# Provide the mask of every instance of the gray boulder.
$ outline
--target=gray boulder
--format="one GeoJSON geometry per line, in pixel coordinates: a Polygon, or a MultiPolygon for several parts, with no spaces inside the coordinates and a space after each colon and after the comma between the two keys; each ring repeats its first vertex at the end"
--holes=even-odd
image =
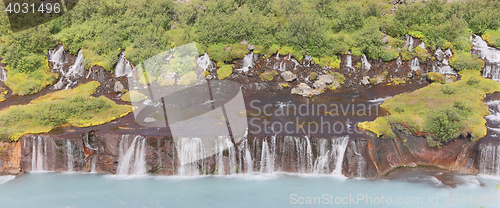
{"type": "Polygon", "coordinates": [[[291,82],[295,80],[296,78],[297,80],[297,75],[296,75],[289,71],[284,71],[286,72],[281,73],[282,78],[286,81],[289,82],[291,82]]]}

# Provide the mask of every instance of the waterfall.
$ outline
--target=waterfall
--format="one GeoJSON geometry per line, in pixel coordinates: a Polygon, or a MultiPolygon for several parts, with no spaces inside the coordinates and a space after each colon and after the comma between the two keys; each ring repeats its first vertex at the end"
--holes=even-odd
{"type": "Polygon", "coordinates": [[[335,155],[335,168],[332,173],[333,175],[338,176],[343,176],[342,173],[342,168],[344,157],[345,152],[349,141],[349,137],[347,136],[346,136],[335,140],[332,144],[332,150],[334,151],[335,155]]]}
{"type": "Polygon", "coordinates": [[[199,175],[200,173],[199,166],[202,165],[202,175],[204,170],[203,164],[204,148],[202,142],[200,138],[181,138],[178,144],[178,157],[180,162],[180,166],[178,170],[178,175],[184,176],[193,175],[199,175]],[[201,164],[198,164],[198,160],[201,160],[201,164]]]}
{"type": "Polygon", "coordinates": [[[146,170],[145,165],[146,165],[145,158],[145,139],[140,136],[135,136],[132,142],[125,152],[124,151],[125,146],[128,142],[128,135],[123,135],[120,141],[119,148],[119,161],[117,169],[117,175],[130,175],[128,174],[139,175],[146,174],[146,170]],[[135,159],[134,157],[135,154],[135,159]]]}
{"type": "Polygon", "coordinates": [[[420,68],[420,63],[418,59],[419,58],[414,58],[410,63],[410,67],[412,70],[413,71],[418,71],[422,68],[420,68]]]}
{"type": "Polygon", "coordinates": [[[93,157],[91,161],[91,173],[97,173],[96,169],[97,163],[97,157],[93,157]]]}
{"type": "Polygon", "coordinates": [[[32,157],[32,171],[38,171],[36,172],[46,171],[44,168],[44,160],[46,157],[46,151],[44,151],[44,149],[42,145],[42,137],[38,136],[39,137],[34,137],[32,141],[33,142],[32,157]]]}
{"type": "Polygon", "coordinates": [[[305,139],[306,138],[307,145],[306,150],[307,167],[304,167],[308,170],[311,170],[313,167],[313,157],[314,157],[312,153],[312,149],[309,138],[306,135],[305,139]]]}
{"type": "Polygon", "coordinates": [[[1,65],[0,67],[0,81],[5,82],[7,79],[7,72],[1,65]]]}
{"type": "Polygon", "coordinates": [[[422,49],[426,49],[425,43],[422,41],[420,45],[419,45],[422,49]]]}
{"type": "Polygon", "coordinates": [[[253,55],[254,57],[253,51],[252,53],[245,55],[243,59],[243,67],[239,69],[235,69],[241,72],[248,72],[249,68],[252,67],[253,67],[253,55]]]}
{"type": "Polygon", "coordinates": [[[396,61],[396,64],[399,69],[402,65],[402,58],[403,57],[399,56],[396,61]]]}
{"type": "Polygon", "coordinates": [[[406,34],[406,37],[405,48],[409,50],[408,51],[412,52],[414,42],[413,37],[408,34],[406,34]]]}
{"type": "Polygon", "coordinates": [[[364,53],[361,59],[362,66],[361,67],[362,69],[366,69],[367,71],[371,69],[371,64],[369,63],[365,54],[364,53]]]}
{"type": "Polygon", "coordinates": [[[60,46],[57,50],[53,49],[54,50],[49,50],[48,55],[48,60],[53,63],[53,69],[57,69],[57,70],[61,71],[61,68],[65,62],[65,54],[64,47],[62,46],[60,46]]]}
{"type": "MultiPolygon", "coordinates": [[[[213,64],[211,60],[210,59],[209,55],[206,52],[204,55],[198,58],[197,63],[199,67],[205,71],[213,69],[213,64]]],[[[246,56],[245,57],[246,59],[246,56]]]]}
{"type": "Polygon", "coordinates": [[[479,172],[480,174],[484,174],[496,176],[500,176],[500,146],[494,146],[490,144],[486,145],[480,145],[481,151],[480,150],[479,172]]]}
{"type": "Polygon", "coordinates": [[[348,69],[353,69],[352,62],[352,56],[350,55],[350,51],[349,53],[346,57],[346,67],[350,68],[348,69]]]}
{"type": "Polygon", "coordinates": [[[225,142],[229,151],[230,167],[230,174],[233,174],[237,173],[236,164],[236,156],[235,147],[229,138],[226,137],[225,142]]]}
{"type": "Polygon", "coordinates": [[[326,150],[326,144],[328,140],[324,140],[326,139],[320,141],[320,144],[318,156],[314,164],[312,173],[313,172],[315,174],[325,174],[330,172],[329,165],[330,154],[330,150],[326,150]]]}
{"type": "Polygon", "coordinates": [[[130,63],[126,58],[125,51],[123,51],[122,53],[121,51],[118,61],[114,70],[115,72],[115,77],[128,76],[130,76],[132,73],[132,67],[130,63]]]}
{"type": "Polygon", "coordinates": [[[273,164],[273,157],[270,153],[268,145],[269,144],[265,141],[263,141],[261,157],[260,166],[260,172],[267,173],[272,173],[273,171],[273,165],[270,164],[273,164]]]}
{"type": "Polygon", "coordinates": [[[67,73],[66,77],[72,76],[75,78],[81,77],[84,76],[85,69],[84,64],[84,58],[82,52],[82,50],[79,50],[76,61],[75,62],[69,69],[67,73]]]}
{"type": "Polygon", "coordinates": [[[470,37],[473,44],[473,46],[471,50],[471,54],[475,54],[485,62],[485,66],[483,70],[483,77],[492,79],[500,83],[500,50],[493,47],[489,47],[486,41],[484,41],[480,36],[474,35],[470,37]]]}
{"type": "Polygon", "coordinates": [[[69,172],[73,172],[74,162],[72,147],[72,144],[70,140],[68,140],[66,141],[67,153],[67,165],[68,169],[66,170],[69,172]]]}
{"type": "Polygon", "coordinates": [[[450,65],[449,67],[449,60],[453,55],[450,48],[443,52],[441,48],[439,48],[435,51],[435,55],[437,59],[435,63],[434,63],[432,67],[434,69],[431,71],[446,75],[447,74],[455,75],[456,73],[450,65]],[[436,63],[437,61],[437,65],[436,63]]]}

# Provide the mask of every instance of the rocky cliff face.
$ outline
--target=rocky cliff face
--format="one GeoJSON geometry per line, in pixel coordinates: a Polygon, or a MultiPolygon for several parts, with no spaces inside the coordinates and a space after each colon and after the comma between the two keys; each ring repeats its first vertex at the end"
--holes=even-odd
{"type": "Polygon", "coordinates": [[[441,148],[429,148],[425,139],[406,135],[400,132],[396,140],[385,140],[368,136],[355,138],[341,137],[330,139],[286,136],[282,137],[277,136],[264,138],[244,139],[238,144],[234,145],[228,140],[222,139],[214,143],[213,147],[206,146],[199,140],[174,139],[167,137],[137,135],[133,134],[99,133],[91,132],[76,138],[66,138],[62,136],[25,135],[17,143],[2,143],[1,163],[1,173],[15,175],[27,171],[86,172],[125,175],[157,174],[164,175],[192,175],[209,174],[222,175],[255,172],[271,173],[276,172],[315,174],[331,174],[341,176],[366,178],[371,179],[383,178],[392,171],[401,167],[432,166],[461,173],[471,174],[480,173],[495,175],[498,171],[496,162],[498,140],[488,139],[472,142],[465,138],[460,138],[441,148]],[[205,152],[214,152],[204,158],[205,152]]]}

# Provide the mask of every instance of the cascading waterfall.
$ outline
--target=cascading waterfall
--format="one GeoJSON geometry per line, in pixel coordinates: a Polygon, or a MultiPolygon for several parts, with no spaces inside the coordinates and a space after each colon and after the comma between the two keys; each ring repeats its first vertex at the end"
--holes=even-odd
{"type": "Polygon", "coordinates": [[[205,71],[214,69],[213,68],[213,64],[211,60],[210,59],[209,55],[206,52],[204,55],[199,57],[197,61],[198,66],[205,71]]]}
{"type": "Polygon", "coordinates": [[[413,46],[414,42],[413,37],[408,34],[406,34],[406,37],[405,48],[409,50],[408,51],[412,52],[413,48],[413,46]]]}
{"type": "Polygon", "coordinates": [[[128,175],[132,174],[135,175],[139,175],[146,174],[146,170],[145,165],[146,165],[145,158],[145,139],[140,136],[135,136],[132,142],[124,153],[125,144],[128,144],[129,136],[127,135],[123,135],[120,141],[119,148],[119,157],[120,157],[117,169],[117,175],[128,175]],[[134,157],[135,154],[135,159],[134,157]]]}
{"type": "Polygon", "coordinates": [[[82,50],[79,50],[76,61],[75,62],[69,69],[67,73],[67,77],[72,76],[75,78],[81,77],[84,76],[85,69],[84,66],[84,58],[82,52],[82,50]]]}
{"type": "Polygon", "coordinates": [[[61,69],[65,61],[65,53],[63,45],[56,50],[55,49],[49,50],[48,55],[49,62],[52,62],[53,64],[53,70],[57,70],[62,72],[61,69]]]}
{"type": "Polygon", "coordinates": [[[481,37],[476,35],[471,35],[471,39],[473,46],[471,50],[471,54],[475,54],[485,62],[485,66],[483,70],[483,77],[492,79],[500,83],[500,50],[492,47],[489,47],[486,41],[484,41],[481,37]]]}
{"type": "Polygon", "coordinates": [[[420,42],[422,43],[418,46],[421,47],[422,49],[426,49],[425,43],[424,42],[420,42]]]}
{"type": "Polygon", "coordinates": [[[441,51],[443,50],[439,47],[435,52],[435,56],[437,57],[437,61],[436,59],[437,64],[435,64],[432,66],[433,70],[433,72],[438,72],[438,73],[446,75],[447,74],[451,75],[455,75],[456,73],[450,65],[449,67],[449,60],[453,55],[450,48],[449,48],[445,51],[441,51]]]}
{"type": "Polygon", "coordinates": [[[0,81],[5,82],[7,79],[7,72],[1,65],[0,67],[0,81]]]}
{"type": "Polygon", "coordinates": [[[245,55],[243,59],[243,67],[239,69],[235,69],[242,72],[248,72],[249,68],[252,67],[253,67],[253,55],[254,57],[253,51],[252,53],[245,55]]]}
{"type": "Polygon", "coordinates": [[[262,148],[261,158],[260,165],[260,172],[263,173],[272,173],[274,170],[274,154],[272,154],[274,151],[272,153],[270,149],[267,141],[263,141],[262,148]]]}
{"type": "Polygon", "coordinates": [[[346,137],[342,137],[338,139],[335,140],[332,144],[332,151],[334,151],[335,157],[335,167],[333,171],[332,170],[332,175],[339,176],[343,176],[342,173],[342,166],[346,149],[349,141],[349,137],[347,135],[346,137]]]}
{"type": "Polygon", "coordinates": [[[200,170],[198,169],[200,165],[202,166],[201,170],[204,175],[204,166],[203,168],[204,163],[203,159],[204,153],[204,148],[202,142],[200,138],[181,138],[177,145],[179,150],[178,157],[180,162],[180,166],[178,170],[178,175],[184,176],[195,175],[200,175],[200,170]]]}
{"type": "Polygon", "coordinates": [[[42,171],[46,171],[44,168],[44,158],[46,158],[46,155],[43,154],[47,152],[43,150],[42,141],[43,143],[42,137],[38,136],[39,137],[34,137],[32,142],[33,147],[32,152],[32,171],[38,171],[36,172],[42,171]]]}
{"type": "Polygon", "coordinates": [[[97,165],[97,157],[93,157],[91,161],[91,173],[97,173],[96,167],[97,165]]]}
{"type": "Polygon", "coordinates": [[[325,174],[330,172],[329,164],[330,154],[330,150],[326,150],[327,141],[329,141],[325,139],[320,141],[320,144],[318,156],[314,164],[313,171],[314,174],[325,174]]]}
{"type": "Polygon", "coordinates": [[[403,57],[399,56],[396,61],[396,64],[399,69],[402,65],[402,58],[403,57]]]}
{"type": "Polygon", "coordinates": [[[352,56],[350,55],[350,51],[346,57],[346,67],[348,67],[350,69],[354,69],[352,65],[352,56]]]}
{"type": "Polygon", "coordinates": [[[72,144],[70,140],[68,140],[66,141],[67,153],[67,165],[68,169],[66,170],[69,172],[73,172],[74,164],[74,159],[73,155],[72,144]]]}
{"type": "Polygon", "coordinates": [[[479,166],[479,172],[480,174],[484,174],[496,176],[500,176],[500,146],[496,146],[489,144],[487,145],[481,145],[480,148],[481,148],[479,166]]]}
{"type": "Polygon", "coordinates": [[[371,64],[369,63],[365,54],[364,53],[361,59],[361,68],[366,70],[367,71],[371,69],[371,64]]]}
{"type": "Polygon", "coordinates": [[[118,61],[114,70],[115,72],[115,77],[127,76],[131,75],[132,71],[132,66],[128,60],[127,59],[125,53],[125,51],[123,51],[122,53],[121,51],[118,61]]]}
{"type": "Polygon", "coordinates": [[[420,63],[418,59],[419,58],[414,58],[410,63],[410,67],[412,70],[413,71],[418,71],[422,68],[420,68],[420,63]]]}

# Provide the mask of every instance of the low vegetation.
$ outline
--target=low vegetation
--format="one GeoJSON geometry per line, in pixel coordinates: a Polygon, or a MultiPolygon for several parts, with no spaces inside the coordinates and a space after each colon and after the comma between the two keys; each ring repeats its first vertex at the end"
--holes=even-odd
{"type": "Polygon", "coordinates": [[[358,126],[363,129],[373,132],[379,137],[388,138],[395,138],[396,136],[392,129],[399,129],[412,134],[426,137],[430,146],[440,146],[456,138],[460,135],[469,136],[474,140],[484,137],[487,131],[485,125],[486,121],[484,117],[489,114],[488,107],[484,102],[485,95],[500,91],[500,83],[482,77],[479,71],[473,70],[465,70],[460,73],[462,77],[461,81],[451,83],[443,84],[435,82],[428,86],[410,93],[405,93],[386,99],[380,107],[389,112],[388,116],[380,117],[373,121],[360,123],[358,126]]]}
{"type": "Polygon", "coordinates": [[[17,141],[22,135],[27,134],[45,133],[51,130],[56,126],[65,124],[77,127],[85,127],[103,124],[124,116],[131,112],[132,108],[126,105],[118,105],[104,96],[96,98],[91,96],[100,84],[93,80],[92,82],[82,85],[74,89],[56,92],[39,98],[26,105],[11,106],[8,108],[0,111],[0,137],[4,141],[17,141]]]}
{"type": "MultiPolygon", "coordinates": [[[[80,0],[74,8],[61,17],[37,27],[16,33],[9,30],[8,18],[4,12],[0,13],[0,56],[3,62],[9,65],[9,86],[15,94],[21,95],[35,93],[45,86],[52,84],[56,77],[45,69],[47,50],[60,43],[74,55],[82,48],[86,61],[85,66],[99,65],[111,72],[120,52],[125,50],[127,58],[136,66],[152,56],[175,47],[195,41],[200,54],[207,52],[219,67],[229,64],[235,59],[243,58],[249,51],[245,45],[239,44],[243,39],[255,46],[254,53],[269,55],[279,53],[283,55],[289,54],[301,61],[304,54],[312,55],[316,63],[334,68],[340,67],[338,56],[350,52],[355,56],[365,55],[371,59],[394,60],[400,55],[407,60],[417,57],[425,61],[428,57],[427,50],[417,48],[411,52],[404,48],[405,33],[423,40],[429,50],[451,48],[455,56],[460,58],[450,62],[457,70],[468,69],[477,69],[480,65],[478,59],[469,54],[471,43],[469,38],[472,33],[482,34],[490,44],[498,46],[500,24],[499,1],[482,0],[448,1],[433,0],[399,4],[397,11],[393,14],[388,0],[357,0],[339,1],[317,0],[219,0],[212,1],[192,0],[188,2],[169,0],[139,0],[135,1],[115,0],[104,1],[80,0]],[[382,40],[388,35],[388,44],[382,40]]],[[[4,10],[3,3],[0,10],[4,10]]]]}

